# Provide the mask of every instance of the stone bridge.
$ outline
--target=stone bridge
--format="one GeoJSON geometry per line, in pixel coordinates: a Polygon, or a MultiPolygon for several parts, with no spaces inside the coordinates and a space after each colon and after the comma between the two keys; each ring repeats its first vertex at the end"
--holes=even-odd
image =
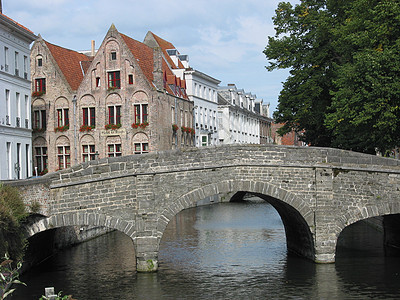
{"type": "Polygon", "coordinates": [[[307,147],[289,147],[270,145],[225,145],[183,151],[177,150],[96,160],[38,178],[11,183],[21,188],[27,204],[37,200],[41,205],[41,216],[28,228],[30,236],[45,230],[58,227],[91,225],[108,227],[123,232],[131,238],[134,244],[138,271],[156,271],[158,267],[158,257],[159,245],[165,229],[172,218],[181,211],[195,206],[209,197],[223,201],[238,200],[246,191],[268,201],[280,214],[285,228],[288,250],[320,263],[330,263],[335,261],[336,246],[339,235],[346,226],[363,219],[378,216],[384,216],[386,243],[400,247],[400,233],[394,224],[398,221],[396,214],[400,214],[400,161],[336,149],[307,147]]]}

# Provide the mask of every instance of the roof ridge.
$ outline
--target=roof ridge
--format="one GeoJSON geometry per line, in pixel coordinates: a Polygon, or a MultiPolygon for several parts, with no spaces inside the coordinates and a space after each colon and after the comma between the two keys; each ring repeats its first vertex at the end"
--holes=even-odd
{"type": "Polygon", "coordinates": [[[21,24],[17,22],[11,18],[1,12],[0,11],[0,15],[4,16],[6,18],[18,26],[27,31],[33,34],[35,33],[29,29],[21,24]]]}

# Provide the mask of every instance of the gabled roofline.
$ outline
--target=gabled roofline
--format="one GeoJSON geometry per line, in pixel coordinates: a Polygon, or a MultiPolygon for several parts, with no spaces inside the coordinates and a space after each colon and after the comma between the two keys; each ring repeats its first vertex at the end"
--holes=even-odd
{"type": "Polygon", "coordinates": [[[3,24],[16,32],[26,39],[31,43],[32,42],[38,38],[33,32],[26,27],[15,21],[2,13],[0,13],[0,25],[1,23],[3,24]]]}
{"type": "Polygon", "coordinates": [[[185,73],[193,73],[194,75],[207,80],[212,82],[218,85],[221,81],[213,77],[195,69],[188,69],[183,72],[185,73]]]}

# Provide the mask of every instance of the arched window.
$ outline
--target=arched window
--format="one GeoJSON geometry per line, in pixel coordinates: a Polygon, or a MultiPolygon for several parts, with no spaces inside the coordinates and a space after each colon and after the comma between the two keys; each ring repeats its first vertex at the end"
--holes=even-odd
{"type": "Polygon", "coordinates": [[[148,136],[144,133],[138,133],[133,136],[132,144],[133,143],[134,154],[138,154],[147,153],[149,152],[149,141],[148,136]]]}

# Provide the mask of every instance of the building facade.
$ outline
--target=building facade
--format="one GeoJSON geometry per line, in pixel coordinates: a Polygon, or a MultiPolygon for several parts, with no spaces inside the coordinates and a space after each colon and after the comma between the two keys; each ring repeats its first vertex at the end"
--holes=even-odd
{"type": "Polygon", "coordinates": [[[192,117],[193,103],[188,99],[183,83],[167,84],[166,78],[174,75],[163,58],[160,49],[154,49],[121,33],[112,25],[98,50],[88,55],[53,45],[40,38],[33,45],[31,54],[32,94],[34,98],[32,102],[34,131],[33,138],[34,158],[35,166],[40,174],[66,168],[79,163],[100,158],[144,153],[175,148],[192,146],[192,117]],[[176,127],[188,128],[182,134],[178,134],[176,127]]]}
{"type": "Polygon", "coordinates": [[[22,179],[32,176],[32,138],[31,119],[30,66],[29,62],[30,52],[30,45],[37,37],[35,34],[25,27],[4,15],[0,11],[0,154],[0,180],[15,179],[22,179]]]}
{"type": "Polygon", "coordinates": [[[194,112],[195,135],[194,142],[196,147],[215,145],[219,143],[218,136],[218,124],[217,120],[218,104],[218,86],[220,81],[208,75],[190,67],[188,55],[181,55],[174,45],[151,32],[148,32],[143,42],[152,47],[160,47],[164,58],[170,68],[176,77],[185,80],[187,96],[194,104],[194,112]]]}
{"type": "Polygon", "coordinates": [[[256,96],[250,93],[246,93],[243,89],[239,89],[233,84],[228,84],[228,86],[220,87],[218,91],[218,114],[219,132],[218,130],[219,143],[223,144],[246,143],[260,144],[261,143],[269,143],[272,141],[271,136],[271,127],[272,119],[263,114],[268,113],[268,106],[263,106],[260,100],[256,101],[256,96]],[[259,111],[256,110],[258,106],[259,111]]]}
{"type": "Polygon", "coordinates": [[[301,146],[308,146],[302,141],[301,140],[301,133],[296,132],[293,130],[286,134],[282,136],[281,136],[276,132],[285,124],[279,123],[273,123],[272,126],[272,139],[274,144],[280,145],[301,146]]]}

